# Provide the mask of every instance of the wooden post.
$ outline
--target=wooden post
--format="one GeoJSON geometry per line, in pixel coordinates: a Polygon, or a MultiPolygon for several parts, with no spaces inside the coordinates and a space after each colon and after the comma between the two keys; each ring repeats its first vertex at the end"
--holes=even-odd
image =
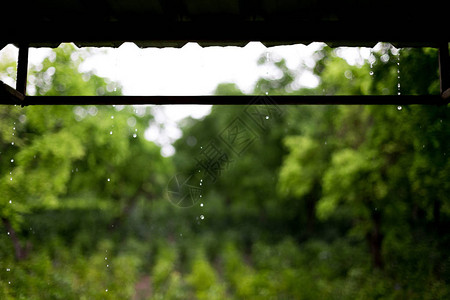
{"type": "Polygon", "coordinates": [[[440,87],[441,95],[443,99],[449,99],[450,97],[450,62],[448,42],[446,42],[439,45],[439,60],[440,82],[440,87]]]}
{"type": "Polygon", "coordinates": [[[28,54],[29,50],[27,45],[22,44],[19,47],[18,64],[17,69],[17,73],[16,90],[25,96],[26,92],[27,79],[28,65],[28,54]]]}

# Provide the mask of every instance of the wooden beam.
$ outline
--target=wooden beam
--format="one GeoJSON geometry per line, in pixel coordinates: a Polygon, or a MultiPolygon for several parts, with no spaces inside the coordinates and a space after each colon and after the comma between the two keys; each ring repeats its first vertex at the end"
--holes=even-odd
{"type": "Polygon", "coordinates": [[[188,42],[196,42],[215,45],[243,45],[252,41],[260,41],[268,45],[319,42],[326,42],[331,45],[362,46],[374,46],[378,41],[390,42],[405,47],[437,47],[439,42],[450,39],[450,31],[439,31],[434,28],[445,28],[445,21],[435,20],[435,22],[395,22],[395,30],[391,22],[368,22],[364,19],[358,20],[365,23],[362,30],[357,30],[354,25],[359,23],[353,18],[349,21],[300,20],[296,18],[278,18],[259,21],[212,19],[185,21],[178,21],[148,17],[135,20],[131,19],[109,22],[96,19],[88,19],[81,21],[79,15],[74,19],[63,19],[50,22],[39,22],[23,23],[23,27],[39,28],[39,32],[22,30],[22,28],[13,28],[1,33],[0,42],[17,44],[30,43],[31,47],[49,46],[56,47],[62,42],[73,42],[78,45],[91,46],[119,46],[124,42],[134,42],[143,47],[165,45],[169,47],[174,46],[181,46],[188,42]],[[64,30],[54,30],[59,26],[63,26],[64,30]]]}
{"type": "Polygon", "coordinates": [[[441,95],[443,100],[448,102],[450,98],[450,88],[446,89],[445,91],[443,91],[441,95]]]}
{"type": "Polygon", "coordinates": [[[26,92],[27,79],[28,67],[28,51],[29,53],[28,45],[20,45],[19,49],[18,60],[17,69],[17,73],[16,90],[25,96],[26,92]]]}
{"type": "Polygon", "coordinates": [[[444,98],[444,94],[449,88],[450,90],[450,63],[449,50],[449,46],[448,42],[447,42],[439,44],[439,49],[438,55],[439,59],[439,63],[440,83],[440,89],[442,97],[444,98]]]}
{"type": "Polygon", "coordinates": [[[0,104],[23,105],[22,104],[23,100],[24,101],[25,97],[24,95],[8,85],[0,81],[0,104]]]}
{"type": "MultiPolygon", "coordinates": [[[[26,96],[24,100],[21,104],[24,106],[33,105],[146,105],[150,104],[163,105],[189,104],[204,105],[240,105],[259,104],[282,105],[384,105],[408,105],[412,104],[431,105],[443,105],[448,103],[448,99],[443,101],[441,95],[404,95],[364,96],[360,95],[350,96],[298,95],[282,96],[278,95],[270,96],[244,95],[242,96],[26,96]]],[[[10,102],[4,103],[0,98],[0,104],[13,104],[10,102]]]]}

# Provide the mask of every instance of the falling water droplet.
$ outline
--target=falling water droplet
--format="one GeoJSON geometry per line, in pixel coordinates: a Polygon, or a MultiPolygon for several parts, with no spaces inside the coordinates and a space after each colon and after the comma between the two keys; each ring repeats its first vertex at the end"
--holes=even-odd
{"type": "Polygon", "coordinates": [[[6,271],[9,272],[10,270],[10,268],[6,268],[6,271]]]}
{"type": "Polygon", "coordinates": [[[203,220],[204,219],[204,215],[200,215],[200,219],[203,220]]]}
{"type": "Polygon", "coordinates": [[[372,71],[369,72],[370,76],[373,76],[374,72],[372,71]]]}
{"type": "Polygon", "coordinates": [[[12,142],[11,141],[11,145],[14,145],[16,143],[12,142]]]}
{"type": "Polygon", "coordinates": [[[110,131],[110,135],[114,134],[113,133],[113,131],[110,131]]]}
{"type": "Polygon", "coordinates": [[[204,206],[203,203],[200,203],[200,207],[203,207],[204,206]]]}
{"type": "Polygon", "coordinates": [[[397,95],[401,96],[401,92],[400,75],[400,51],[398,51],[397,56],[397,75],[398,73],[397,80],[397,95]]]}
{"type": "Polygon", "coordinates": [[[9,204],[12,204],[12,200],[9,200],[9,204]]]}
{"type": "Polygon", "coordinates": [[[114,119],[114,116],[112,114],[111,119],[114,119]]]}
{"type": "Polygon", "coordinates": [[[137,136],[137,134],[135,132],[133,135],[133,138],[136,138],[137,136]]]}
{"type": "Polygon", "coordinates": [[[107,181],[110,182],[110,178],[107,178],[107,181]]]}
{"type": "Polygon", "coordinates": [[[14,161],[14,159],[9,160],[11,161],[12,164],[14,161]]]}
{"type": "Polygon", "coordinates": [[[265,118],[267,121],[269,118],[269,116],[267,114],[265,118]]]}
{"type": "Polygon", "coordinates": [[[402,106],[399,106],[398,105],[397,110],[401,111],[402,110],[402,106]]]}

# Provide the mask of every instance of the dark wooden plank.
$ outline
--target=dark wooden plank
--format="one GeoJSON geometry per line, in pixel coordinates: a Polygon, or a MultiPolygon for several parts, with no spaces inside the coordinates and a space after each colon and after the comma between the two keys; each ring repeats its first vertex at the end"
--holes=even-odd
{"type": "Polygon", "coordinates": [[[28,45],[20,45],[19,49],[18,60],[17,69],[17,73],[16,90],[25,96],[26,92],[27,79],[28,69],[28,51],[29,53],[28,45]]]}
{"type": "Polygon", "coordinates": [[[332,45],[363,46],[374,46],[378,41],[390,42],[404,46],[422,46],[437,47],[440,42],[450,40],[450,31],[438,31],[439,24],[423,22],[396,22],[394,28],[391,22],[364,22],[363,30],[355,30],[356,21],[330,21],[285,19],[273,19],[261,21],[223,20],[210,19],[191,21],[175,21],[167,19],[146,18],[142,19],[111,22],[90,19],[82,22],[77,21],[71,22],[65,20],[28,24],[35,28],[39,28],[39,32],[31,31],[24,31],[20,28],[16,28],[3,32],[0,38],[0,42],[17,44],[28,43],[32,46],[57,46],[62,42],[73,42],[80,45],[90,46],[119,46],[124,42],[135,42],[140,46],[146,47],[152,45],[182,46],[187,42],[196,42],[223,46],[238,44],[242,46],[251,41],[260,41],[269,45],[318,42],[326,42],[332,45]],[[65,30],[54,30],[59,26],[63,26],[65,30]]]}
{"type": "Polygon", "coordinates": [[[444,97],[444,92],[446,92],[449,88],[450,90],[450,65],[449,46],[448,42],[444,42],[446,43],[442,43],[439,47],[439,63],[440,83],[440,87],[442,96],[444,97]]]}
{"type": "Polygon", "coordinates": [[[24,95],[8,85],[0,81],[0,104],[4,104],[21,105],[24,99],[24,95]]]}
{"type": "Polygon", "coordinates": [[[446,89],[444,92],[443,90],[441,97],[442,95],[443,100],[448,102],[450,98],[450,88],[446,89]]]}
{"type": "MultiPolygon", "coordinates": [[[[373,105],[407,105],[411,104],[434,105],[443,105],[448,103],[448,100],[444,100],[440,95],[423,95],[415,96],[403,95],[399,96],[395,95],[390,96],[324,96],[320,95],[308,96],[297,95],[285,96],[246,95],[242,96],[26,96],[23,102],[23,106],[32,105],[138,105],[155,104],[159,105],[182,104],[213,105],[239,105],[260,104],[283,105],[334,105],[338,104],[351,105],[358,105],[362,104],[373,105]]],[[[0,104],[11,104],[9,103],[4,103],[0,101],[0,104]]]]}

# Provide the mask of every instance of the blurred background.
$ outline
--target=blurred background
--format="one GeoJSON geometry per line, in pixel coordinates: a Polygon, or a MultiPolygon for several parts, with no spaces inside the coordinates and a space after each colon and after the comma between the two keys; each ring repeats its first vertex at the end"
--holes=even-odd
{"type": "MultiPolygon", "coordinates": [[[[0,299],[446,299],[450,298],[450,219],[449,106],[338,106],[280,106],[270,95],[410,95],[439,94],[437,49],[430,48],[397,48],[383,42],[372,48],[333,48],[318,43],[267,48],[256,42],[243,47],[203,47],[190,43],[180,49],[141,49],[130,43],[115,49],[79,48],[66,43],[54,49],[31,49],[27,92],[31,95],[255,95],[253,105],[231,106],[41,106],[32,107],[2,106],[0,112],[0,299]]],[[[0,52],[0,81],[15,85],[17,49],[10,45],[0,52]]]]}

